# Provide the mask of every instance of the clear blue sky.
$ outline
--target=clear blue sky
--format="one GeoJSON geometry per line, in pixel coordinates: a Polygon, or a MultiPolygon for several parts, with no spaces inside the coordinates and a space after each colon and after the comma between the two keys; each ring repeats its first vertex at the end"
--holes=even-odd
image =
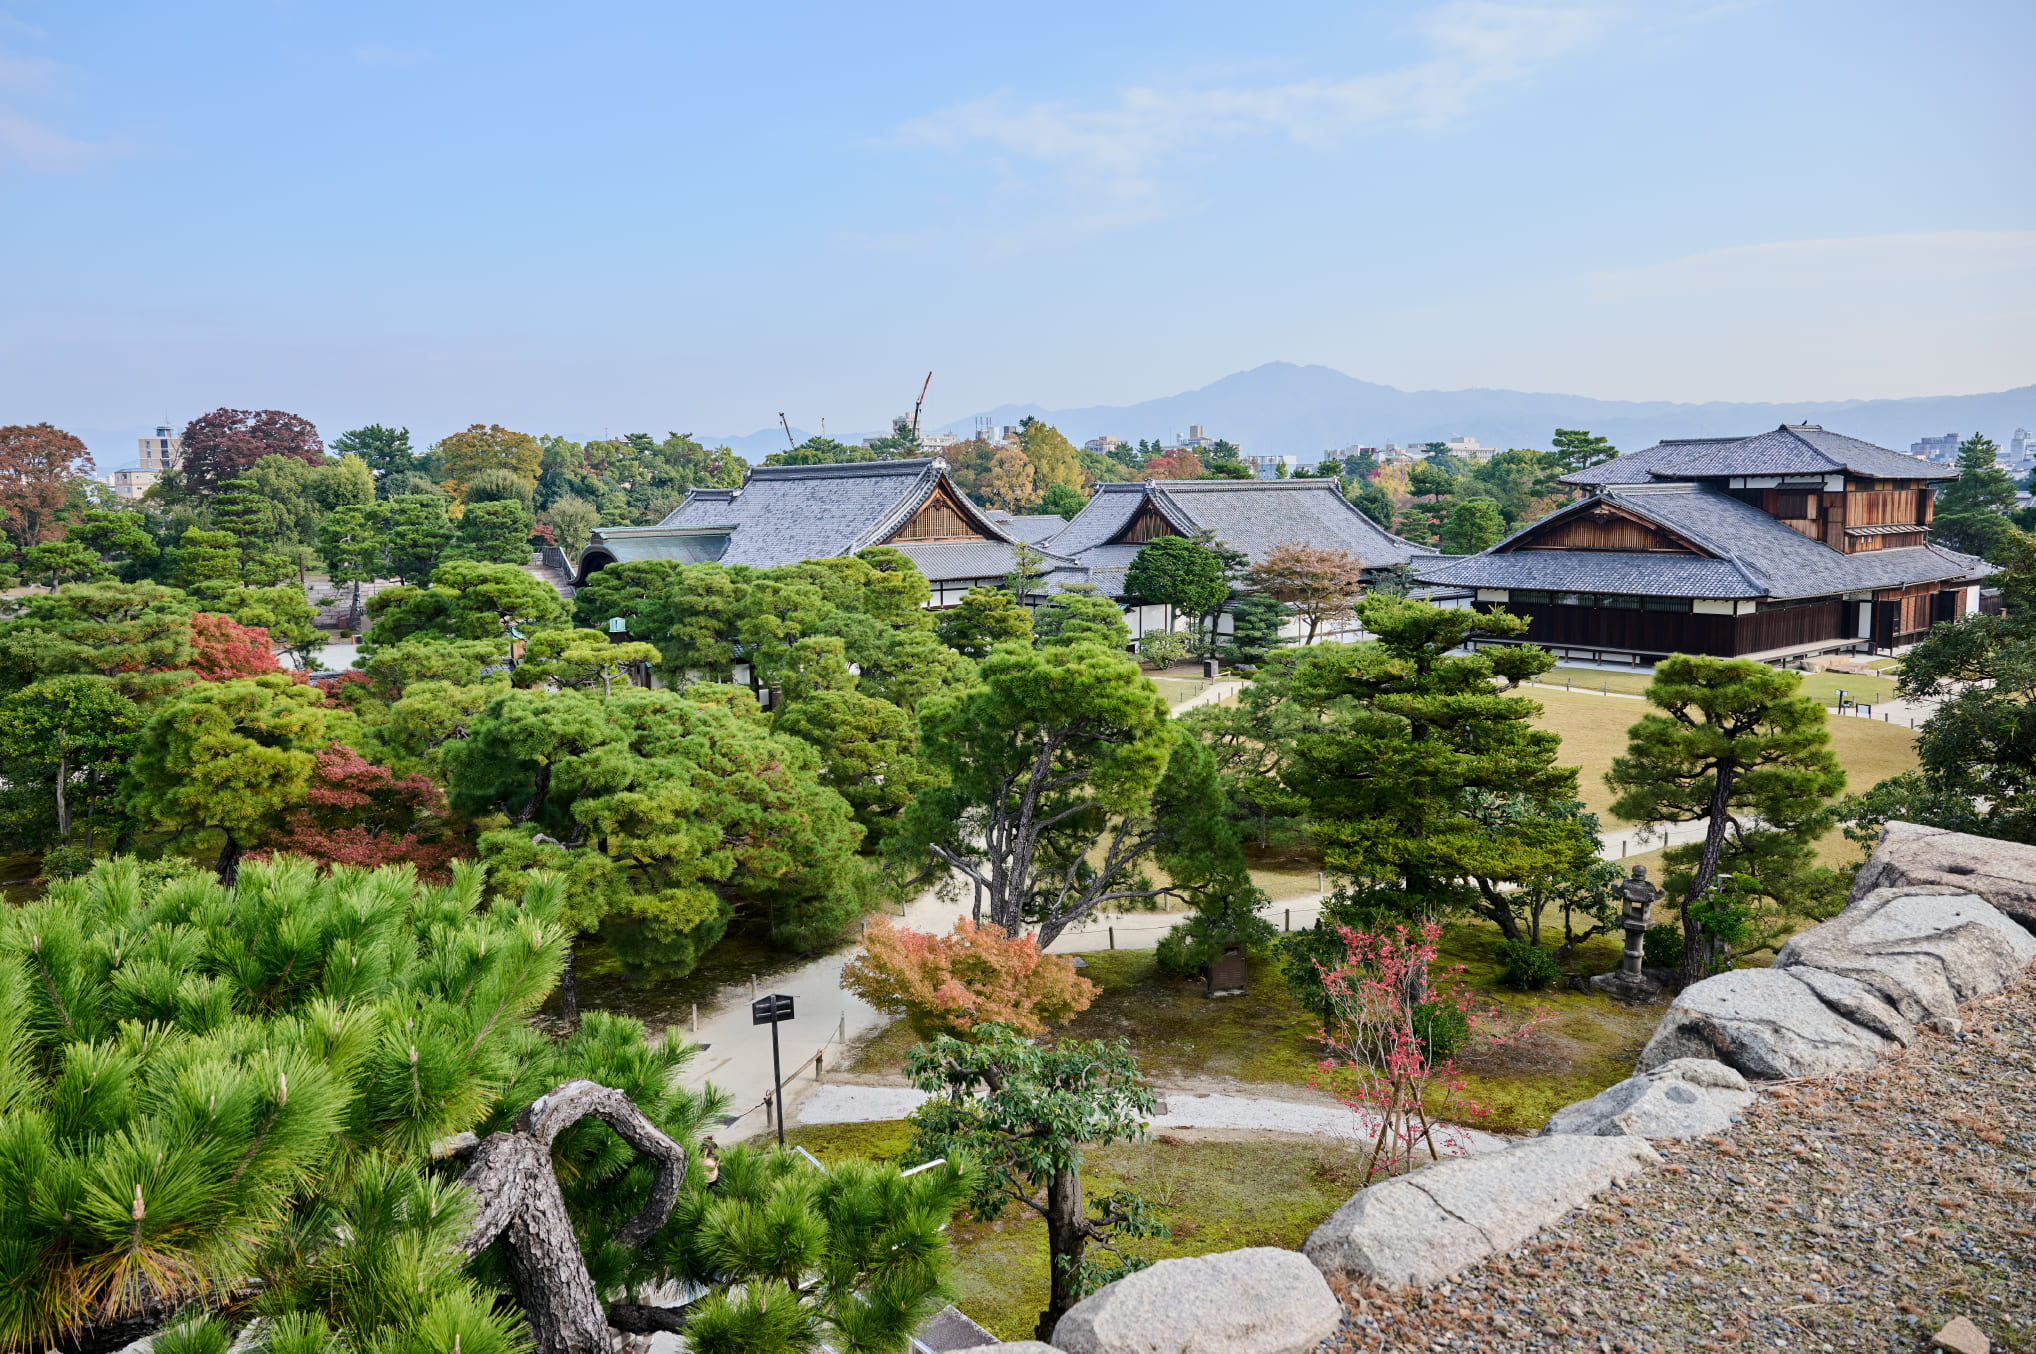
{"type": "Polygon", "coordinates": [[[224,404],[293,409],[331,433],[367,421],[407,424],[424,440],[475,420],[580,436],[635,430],[744,434],[776,421],[857,433],[906,408],[931,367],[933,423],[1008,401],[1059,407],[1162,396],[1271,359],[1319,363],[1404,388],[1499,386],[1618,398],[1813,399],[1972,392],[2036,381],[2036,4],[1946,2],[1536,4],[762,5],[623,3],[0,0],[0,422],[51,420],[103,438],[224,404]]]}

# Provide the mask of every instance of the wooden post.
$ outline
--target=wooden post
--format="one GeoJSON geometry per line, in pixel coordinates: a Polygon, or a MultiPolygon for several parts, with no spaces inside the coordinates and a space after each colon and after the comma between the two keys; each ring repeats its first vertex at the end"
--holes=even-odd
{"type": "Polygon", "coordinates": [[[824,1049],[815,1053],[814,1062],[814,1078],[817,1083],[823,1080],[823,1065],[824,1049]]]}
{"type": "Polygon", "coordinates": [[[1114,926],[1107,927],[1109,940],[1109,949],[1114,951],[1115,947],[1114,940],[1114,926]]]}

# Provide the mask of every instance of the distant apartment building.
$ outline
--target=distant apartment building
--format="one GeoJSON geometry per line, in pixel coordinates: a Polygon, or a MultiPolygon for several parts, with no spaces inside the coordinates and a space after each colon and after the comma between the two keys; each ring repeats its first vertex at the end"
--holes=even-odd
{"type": "Polygon", "coordinates": [[[158,473],[181,468],[182,450],[181,438],[170,426],[157,425],[152,436],[139,438],[139,467],[145,471],[152,470],[158,473]]]}
{"type": "Polygon", "coordinates": [[[1092,453],[1103,455],[1108,455],[1127,444],[1124,441],[1113,436],[1105,435],[1089,440],[1083,444],[1083,449],[1092,453]]]}
{"type": "Polygon", "coordinates": [[[1288,476],[1300,467],[1300,458],[1295,455],[1260,454],[1240,457],[1243,463],[1251,468],[1256,479],[1269,480],[1281,478],[1282,467],[1288,476]]]}
{"type": "Polygon", "coordinates": [[[1482,446],[1474,437],[1462,436],[1444,440],[1441,444],[1447,453],[1468,460],[1479,462],[1487,461],[1494,453],[1495,449],[1482,446]]]}
{"type": "Polygon", "coordinates": [[[2036,438],[2032,438],[2025,429],[2017,427],[2008,441],[2007,460],[2011,465],[2024,466],[2036,461],[2036,438]]]}
{"type": "Polygon", "coordinates": [[[923,452],[929,455],[941,455],[961,444],[964,439],[949,433],[932,433],[924,435],[920,438],[920,445],[923,452]]]}
{"type": "Polygon", "coordinates": [[[125,499],[139,499],[160,477],[161,471],[152,469],[128,468],[113,471],[108,477],[107,483],[113,495],[125,499]]]}
{"type": "Polygon", "coordinates": [[[1937,437],[1926,437],[1912,443],[1910,455],[1945,464],[1951,464],[1956,458],[1960,439],[1957,434],[1952,433],[1937,437]]]}
{"type": "Polygon", "coordinates": [[[1180,448],[1193,451],[1200,451],[1214,446],[1219,439],[1211,438],[1206,435],[1205,425],[1190,425],[1188,436],[1179,443],[1180,448]]]}

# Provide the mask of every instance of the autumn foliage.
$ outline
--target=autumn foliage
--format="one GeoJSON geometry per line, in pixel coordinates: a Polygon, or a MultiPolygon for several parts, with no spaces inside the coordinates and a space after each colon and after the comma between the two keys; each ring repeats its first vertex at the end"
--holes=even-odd
{"type": "Polygon", "coordinates": [[[240,625],[227,616],[196,612],[191,619],[192,655],[189,668],[206,681],[223,681],[281,671],[272,649],[266,628],[240,625]]]}
{"type": "Polygon", "coordinates": [[[304,418],[281,410],[250,411],[221,408],[189,421],[182,434],[183,475],[201,493],[212,494],[222,481],[234,478],[268,455],[282,455],[316,465],[325,462],[325,448],[314,426],[304,418]]]}
{"type": "Polygon", "coordinates": [[[333,864],[370,867],[409,862],[427,879],[445,879],[449,862],[461,854],[457,840],[451,840],[443,793],[423,774],[397,777],[390,769],[368,762],[351,749],[334,743],[318,753],[303,805],[286,816],[284,831],[264,844],[270,852],[298,854],[333,864]]]}
{"type": "Polygon", "coordinates": [[[23,549],[61,536],[57,515],[65,507],[72,482],[93,473],[93,462],[80,438],[46,423],[0,427],[0,519],[14,544],[23,549]]]}
{"type": "Polygon", "coordinates": [[[995,1021],[1030,1037],[1070,1018],[1090,1005],[1099,990],[1076,972],[1069,958],[1043,955],[1030,935],[1010,938],[998,926],[979,926],[962,917],[948,936],[904,929],[881,917],[873,917],[864,935],[862,951],[843,968],[842,985],[882,1012],[904,1016],[925,1040],[944,1033],[965,1037],[978,1025],[995,1021]]]}
{"type": "Polygon", "coordinates": [[[1141,473],[1146,480],[1185,480],[1200,477],[1204,468],[1201,459],[1191,451],[1184,448],[1169,453],[1149,458],[1141,473]]]}

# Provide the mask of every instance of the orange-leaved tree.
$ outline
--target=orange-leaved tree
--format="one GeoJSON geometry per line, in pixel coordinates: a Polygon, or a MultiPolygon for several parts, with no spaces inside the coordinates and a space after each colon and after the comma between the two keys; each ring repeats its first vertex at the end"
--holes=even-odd
{"type": "Polygon", "coordinates": [[[923,1040],[945,1032],[964,1038],[978,1025],[994,1021],[1029,1036],[1071,1018],[1091,1004],[1099,989],[1078,974],[1069,958],[1042,954],[1031,935],[1008,937],[998,925],[979,926],[962,917],[947,936],[901,928],[884,917],[873,917],[864,934],[861,951],[843,968],[842,985],[882,1012],[904,1016],[923,1040]]]}

